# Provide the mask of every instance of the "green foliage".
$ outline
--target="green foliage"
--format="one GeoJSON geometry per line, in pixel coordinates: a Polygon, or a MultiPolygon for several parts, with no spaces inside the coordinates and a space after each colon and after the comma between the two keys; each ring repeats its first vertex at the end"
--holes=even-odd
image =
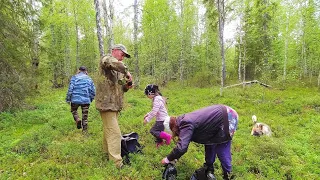
{"type": "Polygon", "coordinates": [[[42,53],[42,63],[44,64],[45,68],[49,70],[50,75],[49,79],[52,83],[54,87],[60,87],[68,84],[68,80],[76,71],[78,67],[82,65],[87,66],[89,72],[96,70],[97,65],[98,53],[96,44],[97,44],[96,34],[92,29],[95,25],[95,14],[92,1],[86,0],[80,0],[78,1],[53,1],[47,4],[41,10],[41,17],[43,36],[41,39],[41,45],[46,49],[42,53]]]}
{"type": "Polygon", "coordinates": [[[31,33],[32,25],[29,18],[32,16],[36,16],[35,12],[30,8],[30,4],[23,1],[5,1],[1,0],[0,13],[0,65],[1,69],[0,74],[0,112],[7,110],[11,110],[22,106],[24,98],[28,95],[30,95],[30,85],[32,81],[30,72],[31,70],[31,62],[30,43],[32,42],[31,33]]]}
{"type": "Polygon", "coordinates": [[[268,2],[260,0],[256,0],[252,2],[247,1],[244,12],[244,27],[243,29],[245,33],[244,37],[245,45],[245,53],[247,58],[246,63],[246,76],[250,79],[254,79],[261,78],[264,73],[270,74],[270,70],[273,63],[269,60],[271,56],[273,40],[275,35],[277,35],[277,24],[273,24],[272,22],[276,15],[278,4],[273,2],[268,2]]]}
{"type": "MultiPolygon", "coordinates": [[[[143,121],[144,115],[151,110],[151,100],[144,95],[143,90],[144,84],[140,89],[132,90],[126,93],[124,110],[120,113],[119,122],[122,133],[137,132],[140,136],[140,143],[144,146],[143,153],[130,155],[132,165],[126,167],[120,171],[116,169],[113,163],[107,160],[102,150],[102,125],[99,113],[95,109],[94,103],[90,106],[89,115],[89,136],[84,136],[76,127],[73,121],[69,106],[64,101],[66,89],[60,90],[41,91],[37,98],[28,100],[35,108],[13,113],[0,113],[0,179],[159,179],[162,174],[163,167],[160,162],[174,147],[174,143],[156,149],[153,137],[149,132],[154,120],[144,126],[143,121]]],[[[167,98],[169,115],[178,115],[188,112],[213,104],[226,104],[234,108],[239,114],[239,128],[234,137],[232,146],[233,172],[237,179],[317,179],[319,174],[319,146],[320,128],[319,123],[320,103],[320,97],[315,88],[290,87],[285,90],[269,89],[256,85],[239,88],[235,87],[224,90],[223,96],[220,96],[219,87],[211,88],[202,88],[181,86],[177,83],[170,83],[165,87],[160,88],[163,95],[167,98]],[[258,117],[259,122],[267,123],[273,131],[272,137],[254,137],[250,135],[252,124],[251,117],[254,113],[258,117]]],[[[203,145],[191,143],[187,153],[177,162],[178,179],[188,179],[195,169],[199,168],[204,163],[204,150],[203,145]]],[[[216,176],[221,179],[222,170],[218,159],[214,165],[216,176]]]]}

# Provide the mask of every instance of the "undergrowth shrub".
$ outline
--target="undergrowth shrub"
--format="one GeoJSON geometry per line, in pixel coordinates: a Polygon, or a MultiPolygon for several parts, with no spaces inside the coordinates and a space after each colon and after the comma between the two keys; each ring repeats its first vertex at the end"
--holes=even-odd
{"type": "Polygon", "coordinates": [[[35,153],[40,153],[38,154],[46,153],[48,145],[50,144],[56,134],[50,126],[46,125],[40,127],[39,126],[34,128],[34,129],[30,134],[26,134],[22,136],[22,138],[18,141],[16,143],[12,148],[12,151],[17,153],[27,155],[35,153]]]}

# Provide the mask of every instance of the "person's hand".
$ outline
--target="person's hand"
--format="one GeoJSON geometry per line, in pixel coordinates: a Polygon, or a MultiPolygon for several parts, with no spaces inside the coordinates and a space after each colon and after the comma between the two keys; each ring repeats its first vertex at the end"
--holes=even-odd
{"type": "Polygon", "coordinates": [[[70,101],[66,101],[66,103],[70,105],[72,103],[70,101]]]}
{"type": "Polygon", "coordinates": [[[128,82],[132,82],[132,76],[130,72],[128,70],[126,76],[128,82]]]}
{"type": "Polygon", "coordinates": [[[131,85],[128,85],[128,83],[124,86],[128,89],[129,89],[133,88],[133,84],[131,82],[131,85]]]}
{"type": "Polygon", "coordinates": [[[161,163],[164,165],[169,163],[169,159],[168,161],[167,157],[166,157],[162,159],[161,163]]]}
{"type": "Polygon", "coordinates": [[[146,119],[145,118],[143,122],[144,124],[145,125],[148,123],[146,119]]]}

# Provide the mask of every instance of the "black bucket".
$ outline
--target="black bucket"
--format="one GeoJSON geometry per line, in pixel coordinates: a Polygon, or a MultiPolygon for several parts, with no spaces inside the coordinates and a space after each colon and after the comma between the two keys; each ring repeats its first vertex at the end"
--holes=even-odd
{"type": "Polygon", "coordinates": [[[165,167],[162,177],[163,180],[176,180],[177,175],[177,171],[174,165],[175,164],[169,163],[165,165],[165,167]]]}

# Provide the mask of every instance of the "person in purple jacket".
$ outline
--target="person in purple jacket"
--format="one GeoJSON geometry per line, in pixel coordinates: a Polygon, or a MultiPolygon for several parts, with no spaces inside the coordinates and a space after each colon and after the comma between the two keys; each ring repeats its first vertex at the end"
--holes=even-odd
{"type": "Polygon", "coordinates": [[[217,155],[221,163],[223,174],[223,179],[231,179],[231,172],[232,168],[231,161],[231,141],[238,125],[238,115],[236,111],[225,105],[213,105],[176,117],[170,117],[170,128],[174,137],[177,136],[178,140],[176,145],[169,155],[162,159],[161,164],[167,164],[178,159],[187,152],[189,144],[192,141],[200,144],[204,144],[205,148],[205,161],[204,166],[207,179],[216,179],[214,175],[214,169],[213,164],[217,155]]]}

